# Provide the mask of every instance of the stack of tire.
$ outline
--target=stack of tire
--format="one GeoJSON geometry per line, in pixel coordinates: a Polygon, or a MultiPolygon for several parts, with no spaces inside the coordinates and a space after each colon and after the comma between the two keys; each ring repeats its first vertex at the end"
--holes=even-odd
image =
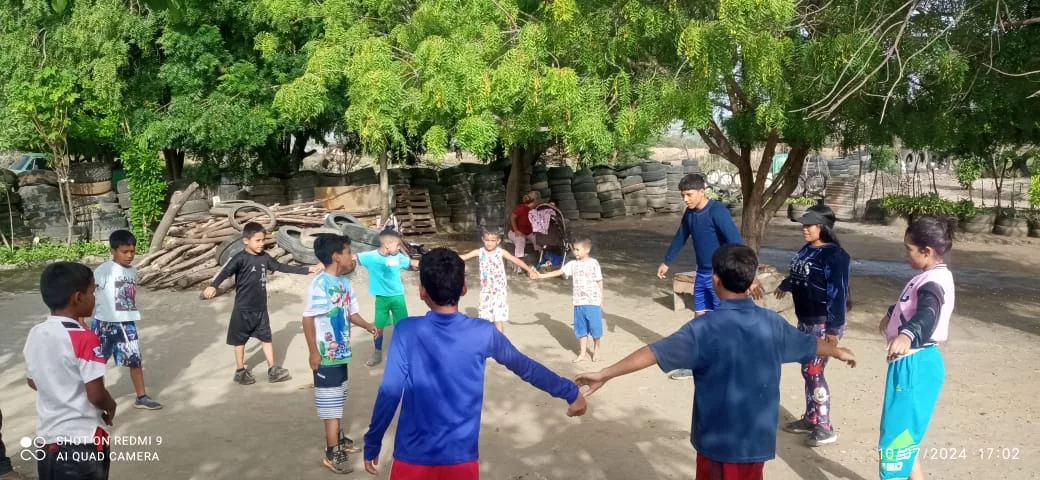
{"type": "Polygon", "coordinates": [[[116,184],[117,201],[121,209],[128,213],[128,219],[129,217],[129,211],[131,206],[130,195],[130,187],[128,179],[121,179],[116,184]]]}
{"type": "Polygon", "coordinates": [[[17,177],[7,169],[0,169],[0,230],[10,241],[12,236],[17,239],[30,237],[30,232],[24,221],[21,196],[17,193],[18,182],[17,177]]]}
{"type": "Polygon", "coordinates": [[[576,220],[580,218],[580,212],[574,194],[572,187],[572,183],[575,175],[573,169],[567,166],[549,168],[547,174],[550,191],[550,199],[556,202],[557,207],[561,212],[566,220],[576,220]]]}
{"type": "Polygon", "coordinates": [[[506,203],[506,198],[504,181],[505,171],[497,169],[485,169],[479,173],[475,173],[473,177],[473,191],[476,204],[476,222],[481,231],[487,230],[492,231],[504,231],[506,215],[505,209],[506,203]]]}
{"type": "Polygon", "coordinates": [[[319,187],[341,186],[345,186],[349,184],[349,179],[347,175],[337,173],[328,172],[319,174],[319,187]]]}
{"type": "Polygon", "coordinates": [[[437,171],[429,168],[414,168],[411,173],[411,187],[417,189],[426,189],[430,195],[431,205],[435,219],[438,231],[446,231],[451,221],[451,208],[446,196],[444,187],[439,183],[437,171]]]}
{"type": "Polygon", "coordinates": [[[322,178],[315,171],[303,170],[295,174],[290,178],[285,181],[287,192],[288,201],[293,204],[313,202],[315,198],[315,188],[320,186],[322,178]]]}
{"type": "Polygon", "coordinates": [[[530,189],[538,191],[543,202],[546,201],[550,198],[551,193],[548,181],[548,170],[545,164],[539,164],[532,167],[532,172],[530,176],[530,189]]]}
{"type": "Polygon", "coordinates": [[[672,213],[682,212],[684,209],[684,204],[679,186],[681,180],[685,174],[685,165],[681,164],[672,164],[667,167],[666,184],[667,182],[667,192],[666,196],[668,204],[667,212],[672,213]]]}
{"type": "Polygon", "coordinates": [[[641,163],[641,176],[646,187],[646,193],[648,209],[656,213],[666,213],[669,209],[669,203],[667,197],[667,182],[666,178],[668,170],[667,166],[660,162],[647,160],[641,163]]]}
{"type": "Polygon", "coordinates": [[[642,215],[648,213],[648,202],[646,190],[646,186],[642,177],[642,168],[638,165],[633,165],[617,170],[616,175],[621,183],[621,192],[622,192],[627,215],[642,215]]]}
{"type": "Polygon", "coordinates": [[[441,172],[441,183],[445,190],[445,196],[451,211],[449,219],[448,229],[452,232],[458,233],[475,231],[477,226],[476,211],[476,205],[470,186],[472,176],[464,172],[458,167],[452,167],[441,172]]]}
{"type": "Polygon", "coordinates": [[[609,167],[597,167],[593,172],[593,176],[595,184],[597,195],[601,208],[601,218],[611,218],[626,215],[625,204],[621,190],[622,187],[614,169],[609,167]]]}
{"type": "Polygon", "coordinates": [[[595,180],[592,172],[587,169],[582,169],[575,173],[571,187],[579,212],[579,217],[583,220],[597,220],[602,218],[602,214],[601,203],[597,194],[595,180]]]}
{"type": "Polygon", "coordinates": [[[389,169],[388,174],[388,183],[391,188],[396,187],[410,188],[411,184],[411,173],[408,169],[398,168],[389,169]]]}
{"type": "Polygon", "coordinates": [[[262,177],[253,179],[246,188],[249,193],[251,200],[262,205],[270,206],[273,205],[284,205],[288,204],[288,197],[285,185],[281,179],[272,177],[262,177]]]}
{"type": "MultiPolygon", "coordinates": [[[[216,194],[222,201],[237,200],[248,200],[250,196],[243,186],[244,182],[242,178],[236,175],[222,174],[219,184],[216,189],[216,194]]],[[[173,191],[169,189],[167,191],[173,191]]]]}
{"type": "Polygon", "coordinates": [[[112,191],[112,165],[101,163],[78,163],[70,165],[69,173],[70,181],[69,186],[76,223],[85,227],[88,238],[98,241],[107,240],[113,231],[129,228],[124,209],[119,205],[117,193],[112,191]]]}
{"type": "Polygon", "coordinates": [[[367,167],[362,169],[354,171],[349,174],[349,184],[351,185],[358,186],[379,184],[379,179],[373,167],[367,167]]]}
{"type": "MultiPolygon", "coordinates": [[[[24,217],[32,235],[45,239],[64,241],[68,233],[68,226],[63,211],[61,197],[57,186],[58,178],[55,172],[47,170],[32,170],[18,175],[18,193],[21,198],[24,217]]],[[[85,236],[87,230],[81,225],[76,225],[73,229],[73,241],[78,241],[85,236]]]]}

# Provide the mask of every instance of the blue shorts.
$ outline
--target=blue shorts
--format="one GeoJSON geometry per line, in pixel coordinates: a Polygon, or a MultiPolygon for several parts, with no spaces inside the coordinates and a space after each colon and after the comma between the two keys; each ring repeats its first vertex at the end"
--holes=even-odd
{"type": "Polygon", "coordinates": [[[601,306],[596,305],[576,305],[574,308],[574,322],[573,327],[577,338],[582,338],[590,335],[595,339],[601,338],[603,334],[603,323],[601,306]]]}
{"type": "Polygon", "coordinates": [[[314,372],[314,389],[316,410],[320,419],[341,419],[348,394],[348,364],[339,365],[322,365],[314,372]]]}
{"type": "Polygon", "coordinates": [[[703,273],[697,271],[693,289],[694,303],[694,312],[700,312],[713,311],[719,306],[720,301],[713,289],[713,280],[711,272],[703,273]]]}
{"type": "Polygon", "coordinates": [[[100,341],[102,352],[106,362],[113,358],[114,364],[134,368],[141,368],[141,354],[138,334],[135,322],[105,322],[95,318],[92,323],[91,328],[100,341]]]}
{"type": "Polygon", "coordinates": [[[889,363],[884,399],[878,448],[880,461],[879,468],[880,479],[907,479],[919,452],[920,444],[925,434],[944,380],[945,371],[943,358],[937,347],[931,346],[889,363]]]}

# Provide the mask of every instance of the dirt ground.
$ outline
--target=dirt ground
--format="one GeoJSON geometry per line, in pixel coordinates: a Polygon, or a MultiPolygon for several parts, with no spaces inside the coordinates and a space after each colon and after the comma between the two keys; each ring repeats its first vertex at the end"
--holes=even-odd
{"type": "MultiPolygon", "coordinates": [[[[295,375],[289,383],[242,386],[232,383],[233,355],[223,341],[233,298],[199,301],[196,292],[139,292],[146,378],[150,394],[167,406],[161,411],[132,410],[133,392],[126,370],[113,367],[105,380],[120,403],[113,435],[147,444],[114,446],[116,453],[142,452],[112,465],[112,479],[328,478],[333,475],[321,466],[323,430],[315,415],[300,316],[307,277],[278,275],[269,283],[271,316],[277,356],[295,375]]],[[[956,313],[945,350],[947,380],[922,451],[926,471],[931,479],[1005,478],[1016,479],[1040,478],[1040,432],[1036,399],[1040,389],[1040,286],[1040,242],[983,236],[957,243],[952,261],[958,283],[956,313]]],[[[668,380],[656,367],[616,380],[592,397],[589,414],[579,420],[565,417],[565,404],[538,391],[489,361],[481,443],[481,470],[485,479],[693,479],[695,455],[689,441],[693,382],[668,380]]],[[[671,311],[670,283],[653,276],[679,218],[672,216],[571,224],[572,229],[591,234],[606,277],[604,350],[600,364],[570,364],[578,345],[571,331],[570,285],[563,280],[510,279],[512,320],[506,332],[521,350],[565,376],[606,366],[637,348],[674,331],[692,315],[671,311]]],[[[804,446],[802,438],[779,432],[776,459],[765,466],[767,479],[876,479],[876,445],[885,373],[884,342],[874,331],[878,318],[912,273],[902,264],[901,232],[888,227],[853,225],[841,228],[843,243],[854,258],[850,328],[843,342],[860,356],[856,370],[834,363],[828,370],[838,444],[815,449],[804,446]]],[[[28,329],[42,318],[43,305],[32,289],[37,272],[1,272],[0,303],[4,326],[0,341],[0,402],[4,418],[3,435],[18,470],[35,472],[34,465],[19,458],[18,440],[34,434],[34,395],[25,385],[21,351],[28,329]]],[[[367,426],[382,369],[363,365],[372,348],[370,335],[355,328],[349,398],[344,427],[359,442],[367,426]]],[[[801,241],[798,229],[788,222],[775,222],[761,257],[782,270],[801,241]]],[[[790,364],[782,370],[781,423],[800,415],[804,404],[799,366],[790,364]]],[[[405,273],[409,307],[415,315],[425,311],[417,295],[417,274],[405,273]]],[[[365,316],[374,308],[364,271],[354,276],[365,316]]],[[[444,236],[422,240],[429,245],[448,244],[467,249],[478,247],[472,238],[444,236]]],[[[246,359],[262,380],[263,357],[258,344],[250,344],[246,359]]],[[[393,426],[384,441],[382,478],[386,478],[393,447],[393,426]]],[[[687,247],[673,271],[691,270],[693,253],[687,247]]],[[[473,292],[462,300],[463,309],[473,315],[479,297],[473,292]]],[[[355,478],[366,478],[357,455],[355,478]]],[[[468,277],[476,281],[475,262],[468,277]]]]}

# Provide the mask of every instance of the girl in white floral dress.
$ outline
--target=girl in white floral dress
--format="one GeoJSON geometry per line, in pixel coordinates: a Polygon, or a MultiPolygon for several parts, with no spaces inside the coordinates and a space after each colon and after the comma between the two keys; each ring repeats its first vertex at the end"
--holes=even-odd
{"type": "Polygon", "coordinates": [[[539,275],[536,270],[526,264],[521,260],[500,248],[501,236],[499,232],[485,231],[482,236],[483,248],[479,248],[460,256],[465,261],[479,257],[481,284],[481,290],[479,312],[479,317],[493,322],[497,329],[504,333],[504,326],[508,319],[509,310],[507,300],[506,273],[503,260],[507,260],[527,272],[532,279],[537,279],[539,275]]]}

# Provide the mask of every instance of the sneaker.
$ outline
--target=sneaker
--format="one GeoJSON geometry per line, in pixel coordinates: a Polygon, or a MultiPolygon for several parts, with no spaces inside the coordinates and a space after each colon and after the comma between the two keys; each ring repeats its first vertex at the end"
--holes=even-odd
{"type": "Polygon", "coordinates": [[[330,452],[326,452],[323,464],[333,472],[339,474],[347,474],[352,472],[353,470],[349,463],[349,459],[347,453],[340,447],[336,447],[330,452]]]}
{"type": "Polygon", "coordinates": [[[693,378],[692,370],[686,369],[678,369],[680,370],[675,370],[669,373],[668,377],[673,380],[684,380],[693,378]]]}
{"type": "Polygon", "coordinates": [[[278,365],[275,365],[268,370],[268,378],[270,383],[274,383],[281,382],[291,379],[291,376],[288,370],[278,365]]]}
{"type": "Polygon", "coordinates": [[[372,367],[377,365],[382,362],[382,350],[374,350],[370,358],[366,363],[366,366],[372,367]]]}
{"type": "Polygon", "coordinates": [[[357,447],[352,439],[346,436],[342,430],[340,430],[339,435],[339,440],[338,444],[345,452],[350,453],[359,453],[361,450],[357,447]]]}
{"type": "Polygon", "coordinates": [[[256,382],[255,377],[251,373],[251,372],[245,369],[236,371],[234,377],[234,381],[241,385],[250,385],[256,382]]]}
{"type": "Polygon", "coordinates": [[[806,434],[811,433],[815,425],[809,422],[804,417],[786,424],[782,427],[785,432],[798,434],[806,434]]]}
{"type": "Polygon", "coordinates": [[[134,404],[134,408],[141,409],[151,410],[155,410],[162,409],[163,405],[158,402],[152,399],[147,395],[143,395],[145,396],[138,397],[134,404]]]}
{"type": "Polygon", "coordinates": [[[809,434],[807,438],[807,444],[812,447],[835,443],[837,440],[837,436],[833,429],[828,429],[822,426],[816,425],[809,434]]]}

